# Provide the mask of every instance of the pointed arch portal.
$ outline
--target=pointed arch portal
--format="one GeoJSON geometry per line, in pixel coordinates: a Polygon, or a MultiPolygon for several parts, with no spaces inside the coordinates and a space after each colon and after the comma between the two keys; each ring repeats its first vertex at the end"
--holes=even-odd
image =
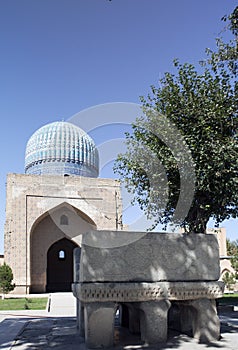
{"type": "Polygon", "coordinates": [[[63,202],[42,214],[32,225],[30,240],[30,293],[39,293],[63,291],[71,291],[71,284],[73,280],[73,249],[81,244],[82,234],[96,228],[96,224],[86,213],[67,203],[63,202]]]}
{"type": "Polygon", "coordinates": [[[78,245],[72,241],[66,238],[63,238],[51,245],[48,250],[47,255],[47,281],[46,292],[66,292],[71,291],[71,285],[73,281],[73,252],[74,248],[78,247],[78,245]]]}

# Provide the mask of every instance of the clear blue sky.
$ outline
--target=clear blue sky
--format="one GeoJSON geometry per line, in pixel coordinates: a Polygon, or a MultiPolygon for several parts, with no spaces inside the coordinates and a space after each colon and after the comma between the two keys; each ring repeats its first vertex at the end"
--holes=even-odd
{"type": "MultiPolygon", "coordinates": [[[[5,214],[5,186],[7,173],[23,173],[25,145],[32,133],[44,124],[58,120],[66,120],[81,110],[99,104],[111,102],[128,102],[139,103],[139,96],[148,94],[150,84],[156,84],[166,71],[172,71],[172,61],[176,56],[183,62],[187,61],[194,63],[205,57],[204,51],[206,47],[215,48],[215,40],[224,25],[220,20],[223,15],[231,13],[238,1],[228,0],[201,0],[197,1],[185,0],[11,0],[0,0],[0,103],[1,131],[0,146],[1,152],[0,185],[0,253],[3,253],[3,237],[5,214]]],[[[231,239],[237,239],[237,230],[234,222],[226,224],[228,235],[231,239]]]]}

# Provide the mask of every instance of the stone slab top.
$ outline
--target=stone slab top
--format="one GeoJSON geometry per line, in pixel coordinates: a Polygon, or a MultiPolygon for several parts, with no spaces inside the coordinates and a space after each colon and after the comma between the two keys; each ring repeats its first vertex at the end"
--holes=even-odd
{"type": "Polygon", "coordinates": [[[217,281],[220,275],[219,258],[219,250],[217,238],[214,234],[192,234],[147,232],[115,231],[91,231],[83,235],[82,241],[80,265],[80,282],[147,282],[170,281],[217,281]]]}

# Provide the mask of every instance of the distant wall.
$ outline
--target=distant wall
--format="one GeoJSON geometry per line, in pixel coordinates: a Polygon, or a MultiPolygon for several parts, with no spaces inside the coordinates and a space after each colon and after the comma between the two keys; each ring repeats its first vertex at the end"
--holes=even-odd
{"type": "Polygon", "coordinates": [[[4,255],[0,255],[0,266],[3,265],[4,261],[4,255]]]}
{"type": "Polygon", "coordinates": [[[235,271],[232,267],[230,259],[231,258],[227,256],[226,237],[226,230],[223,226],[222,228],[211,228],[207,229],[207,233],[210,234],[215,234],[217,238],[219,246],[220,262],[220,268],[221,274],[220,279],[221,281],[223,277],[226,272],[231,273],[235,273],[235,271]]]}
{"type": "Polygon", "coordinates": [[[207,231],[208,234],[215,234],[217,236],[219,247],[220,257],[228,256],[227,255],[226,238],[226,229],[223,227],[219,228],[208,228],[207,231]]]}

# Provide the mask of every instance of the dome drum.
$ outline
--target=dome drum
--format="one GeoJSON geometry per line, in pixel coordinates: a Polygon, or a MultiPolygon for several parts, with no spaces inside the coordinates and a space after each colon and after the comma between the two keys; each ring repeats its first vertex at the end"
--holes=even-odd
{"type": "Polygon", "coordinates": [[[45,163],[44,162],[45,166],[41,163],[37,163],[39,164],[34,164],[34,166],[30,166],[29,171],[25,170],[27,174],[38,175],[68,175],[72,176],[97,177],[98,173],[97,169],[90,168],[84,164],[76,164],[70,163],[66,164],[62,163],[57,164],[51,163],[45,163]]]}

